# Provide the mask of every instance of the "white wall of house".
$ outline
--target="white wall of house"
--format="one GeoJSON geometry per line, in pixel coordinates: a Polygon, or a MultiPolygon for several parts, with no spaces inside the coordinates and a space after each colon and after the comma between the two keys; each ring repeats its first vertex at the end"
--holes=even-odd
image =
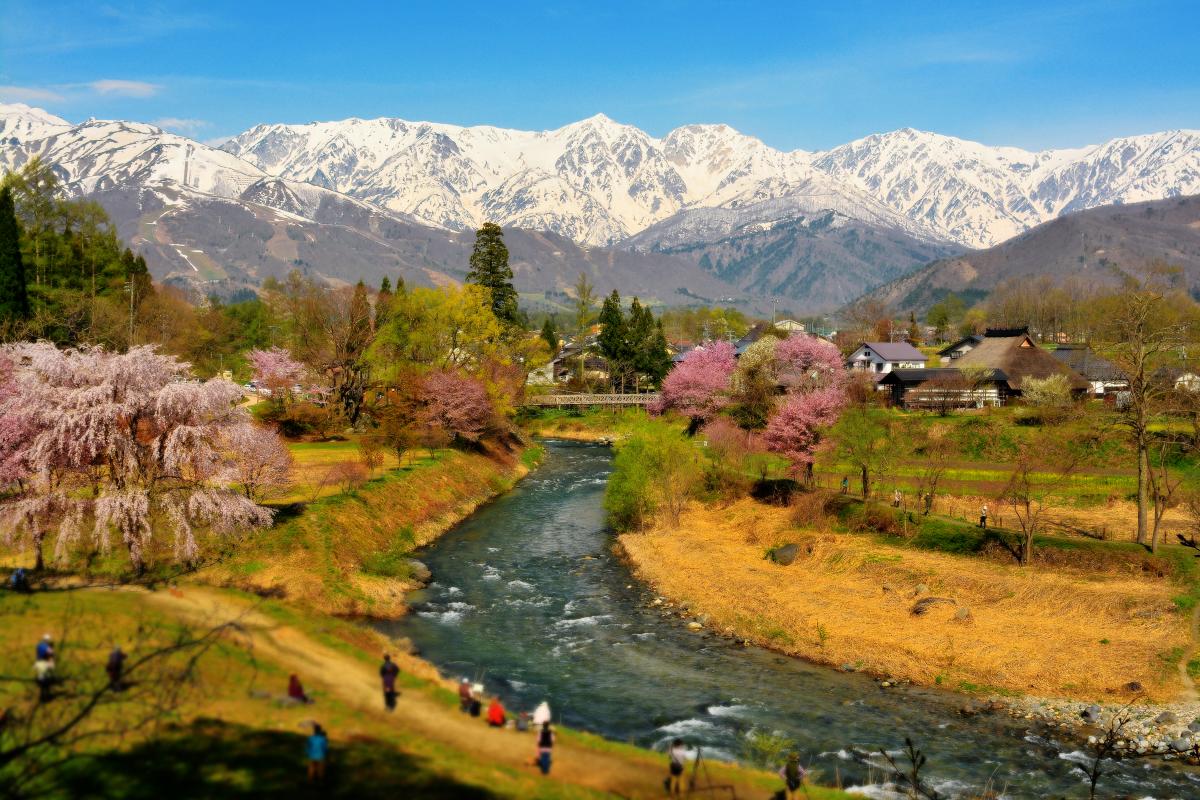
{"type": "Polygon", "coordinates": [[[884,358],[868,345],[862,345],[847,359],[847,364],[850,369],[864,371],[879,374],[885,374],[895,369],[925,368],[927,362],[923,359],[919,361],[913,360],[889,360],[884,358]]]}

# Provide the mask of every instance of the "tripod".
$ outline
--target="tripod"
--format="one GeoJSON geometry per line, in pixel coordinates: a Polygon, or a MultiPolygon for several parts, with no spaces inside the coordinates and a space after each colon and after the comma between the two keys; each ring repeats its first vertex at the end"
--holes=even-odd
{"type": "Polygon", "coordinates": [[[702,755],[702,748],[696,747],[696,759],[693,762],[685,796],[690,798],[694,794],[702,794],[706,793],[712,796],[716,796],[721,793],[728,792],[728,797],[737,800],[736,788],[732,785],[714,784],[702,755]],[[701,775],[704,782],[704,786],[700,785],[701,775]]]}

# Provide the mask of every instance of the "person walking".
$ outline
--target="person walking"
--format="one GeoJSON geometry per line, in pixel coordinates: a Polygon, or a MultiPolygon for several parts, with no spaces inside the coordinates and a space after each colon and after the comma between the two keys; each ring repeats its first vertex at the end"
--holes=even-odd
{"type": "Polygon", "coordinates": [[[536,756],[537,765],[543,775],[548,775],[550,771],[552,758],[552,751],[556,738],[551,726],[551,723],[547,721],[541,727],[540,731],[538,732],[536,756]]]}
{"type": "Polygon", "coordinates": [[[682,739],[677,738],[672,741],[668,751],[668,775],[664,783],[668,795],[678,796],[682,794],[682,779],[688,757],[686,748],[682,739]]]}
{"type": "Polygon", "coordinates": [[[981,509],[979,527],[986,529],[988,527],[987,523],[988,519],[988,508],[986,502],[982,505],[981,509]]]}
{"type": "Polygon", "coordinates": [[[400,671],[398,667],[392,660],[390,655],[385,654],[379,672],[381,679],[384,700],[386,709],[390,712],[395,710],[397,693],[395,686],[400,671]]]}
{"type": "Polygon", "coordinates": [[[805,769],[800,765],[800,758],[798,753],[792,752],[779,772],[780,777],[785,781],[785,797],[789,800],[795,800],[802,786],[807,773],[805,769]]]}
{"type": "Polygon", "coordinates": [[[487,722],[489,727],[502,728],[506,725],[507,719],[505,709],[499,697],[494,697],[489,704],[487,711],[487,722]]]}
{"type": "Polygon", "coordinates": [[[114,646],[108,657],[105,668],[109,682],[109,687],[115,691],[121,691],[123,687],[122,681],[124,665],[126,657],[118,644],[114,646]]]}
{"type": "Polygon", "coordinates": [[[320,724],[313,723],[313,732],[308,738],[306,744],[306,751],[308,762],[308,778],[310,784],[323,785],[325,781],[329,747],[327,734],[320,724]]]}
{"type": "Polygon", "coordinates": [[[34,665],[34,678],[39,691],[39,702],[47,702],[52,699],[52,689],[55,678],[55,669],[53,660],[47,659],[37,659],[34,665]]]}
{"type": "Polygon", "coordinates": [[[54,655],[53,641],[50,633],[46,633],[38,643],[35,650],[35,659],[39,661],[54,661],[54,655]]]}
{"type": "Polygon", "coordinates": [[[469,713],[472,701],[471,685],[468,677],[463,677],[460,682],[458,689],[458,693],[460,704],[460,711],[463,713],[469,713]]]}
{"type": "Polygon", "coordinates": [[[849,485],[848,476],[844,476],[841,480],[841,494],[845,495],[848,494],[848,489],[849,485]]]}
{"type": "Polygon", "coordinates": [[[898,488],[894,490],[892,507],[899,508],[902,504],[902,493],[898,488]]]}

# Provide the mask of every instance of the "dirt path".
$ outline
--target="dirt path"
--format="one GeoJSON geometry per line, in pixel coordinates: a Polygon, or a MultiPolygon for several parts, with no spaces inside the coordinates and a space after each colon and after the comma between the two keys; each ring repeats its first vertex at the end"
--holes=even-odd
{"type": "MultiPolygon", "coordinates": [[[[532,770],[528,765],[534,753],[533,734],[488,729],[483,722],[446,708],[420,689],[402,691],[395,714],[384,712],[378,676],[373,669],[344,653],[338,652],[218,591],[195,587],[149,593],[151,602],[179,616],[208,625],[237,619],[256,652],[304,674],[306,680],[377,720],[386,720],[428,739],[439,741],[483,761],[532,770]]],[[[560,740],[555,748],[552,779],[614,794],[626,798],[662,797],[663,764],[594,750],[560,740]]],[[[739,797],[760,797],[766,792],[748,781],[737,786],[739,797]]]]}

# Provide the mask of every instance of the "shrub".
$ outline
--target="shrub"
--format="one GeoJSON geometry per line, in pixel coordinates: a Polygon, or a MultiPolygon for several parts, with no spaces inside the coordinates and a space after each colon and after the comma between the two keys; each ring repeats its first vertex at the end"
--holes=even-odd
{"type": "Polygon", "coordinates": [[[617,448],[606,493],[605,504],[611,524],[618,529],[630,529],[643,526],[654,513],[663,512],[672,524],[676,524],[683,509],[695,490],[701,471],[697,449],[676,430],[662,421],[646,421],[637,427],[617,448]]]}
{"type": "Polygon", "coordinates": [[[746,736],[746,740],[743,746],[742,757],[748,763],[761,768],[775,770],[785,761],[789,753],[795,749],[795,743],[781,732],[767,732],[753,729],[746,736]]]}
{"type": "Polygon", "coordinates": [[[329,481],[338,486],[342,492],[351,492],[362,486],[369,478],[366,468],[360,463],[347,461],[334,465],[329,472],[329,481]]]}
{"type": "Polygon", "coordinates": [[[1042,378],[1027,378],[1022,385],[1022,398],[1026,405],[1033,409],[1043,423],[1050,424],[1061,422],[1068,417],[1073,406],[1073,401],[1069,383],[1065,375],[1058,374],[1042,378]]]}

